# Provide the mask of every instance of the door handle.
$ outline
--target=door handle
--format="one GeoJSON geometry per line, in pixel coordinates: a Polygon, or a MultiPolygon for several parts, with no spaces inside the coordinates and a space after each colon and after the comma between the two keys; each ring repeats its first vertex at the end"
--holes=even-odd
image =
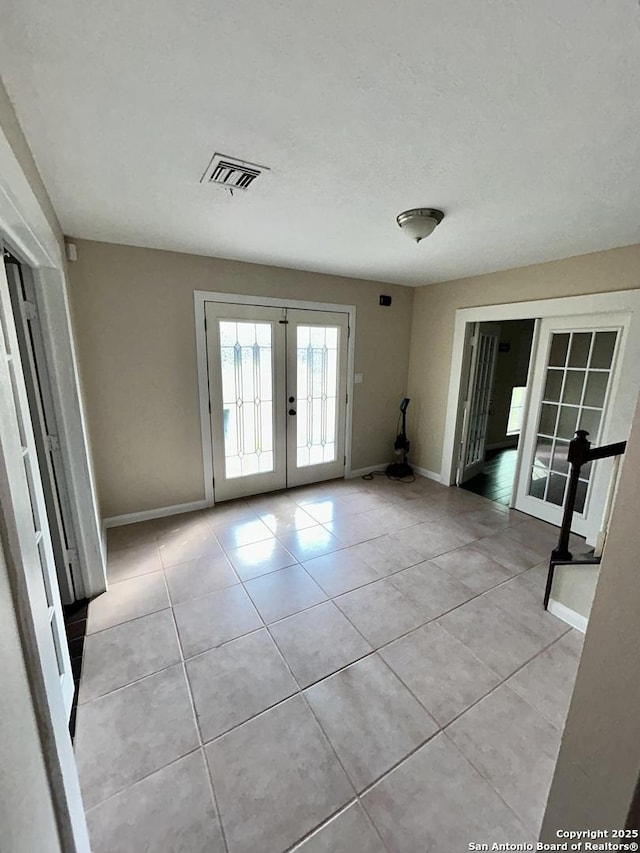
{"type": "Polygon", "coordinates": [[[296,415],[296,410],[292,409],[289,409],[288,414],[291,415],[296,415]]]}
{"type": "Polygon", "coordinates": [[[291,395],[288,399],[289,404],[290,403],[294,403],[295,402],[295,398],[292,396],[291,395]]]}

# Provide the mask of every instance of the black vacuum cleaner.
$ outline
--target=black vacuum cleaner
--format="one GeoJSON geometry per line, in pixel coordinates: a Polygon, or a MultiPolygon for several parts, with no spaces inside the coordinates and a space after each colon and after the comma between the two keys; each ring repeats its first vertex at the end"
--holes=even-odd
{"type": "Polygon", "coordinates": [[[401,428],[400,425],[400,417],[398,420],[399,427],[394,444],[394,449],[397,455],[402,455],[402,461],[394,462],[389,465],[386,469],[386,475],[391,478],[398,479],[408,478],[413,476],[413,470],[407,462],[407,458],[410,447],[410,442],[407,437],[406,432],[406,413],[410,400],[409,398],[403,398],[400,404],[401,420],[401,428]]]}

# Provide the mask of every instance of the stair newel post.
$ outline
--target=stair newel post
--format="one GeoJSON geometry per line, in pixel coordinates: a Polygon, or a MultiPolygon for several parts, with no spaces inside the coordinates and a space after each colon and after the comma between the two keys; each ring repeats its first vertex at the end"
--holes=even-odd
{"type": "Polygon", "coordinates": [[[578,483],[581,468],[589,459],[589,453],[591,445],[587,438],[589,433],[584,430],[578,430],[574,439],[569,443],[568,456],[570,467],[569,481],[565,497],[563,518],[557,547],[552,551],[552,560],[572,560],[572,555],[568,548],[578,483]]]}

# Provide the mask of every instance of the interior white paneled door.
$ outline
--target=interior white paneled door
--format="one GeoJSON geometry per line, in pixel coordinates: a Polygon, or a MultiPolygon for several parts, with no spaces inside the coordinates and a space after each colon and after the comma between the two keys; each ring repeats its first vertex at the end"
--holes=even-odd
{"type": "Polygon", "coordinates": [[[211,431],[212,435],[215,501],[220,501],[343,476],[345,461],[346,377],[348,314],[208,302],[205,307],[211,431]]]}
{"type": "Polygon", "coordinates": [[[287,310],[287,485],[291,487],[343,476],[345,463],[346,378],[348,325],[348,315],[308,310],[287,310]]]}
{"type": "MultiPolygon", "coordinates": [[[[569,443],[578,429],[587,430],[593,446],[626,439],[630,425],[624,412],[628,410],[624,397],[637,394],[638,367],[624,362],[624,336],[628,317],[616,314],[546,319],[541,321],[539,342],[535,358],[529,408],[521,440],[522,451],[515,503],[517,509],[557,525],[561,523],[569,470],[567,455],[569,443]]],[[[611,467],[609,459],[582,467],[572,528],[574,532],[592,538],[598,531],[607,494],[611,467]]]]}
{"type": "Polygon", "coordinates": [[[70,604],[78,598],[75,591],[73,574],[77,569],[77,551],[71,517],[67,479],[62,460],[59,436],[40,325],[33,288],[29,270],[24,268],[14,259],[5,260],[5,266],[13,308],[21,359],[44,493],[60,594],[63,604],[70,604]]]}
{"type": "Polygon", "coordinates": [[[464,426],[462,439],[458,483],[462,483],[482,472],[485,460],[486,442],[492,389],[500,336],[500,326],[484,323],[476,325],[471,342],[472,347],[467,395],[465,403],[464,426]]]}
{"type": "Polygon", "coordinates": [[[20,574],[22,603],[28,610],[33,627],[49,709],[54,725],[65,727],[71,711],[74,687],[55,564],[35,443],[4,264],[0,264],[0,495],[2,504],[3,534],[7,536],[6,547],[20,574]]]}

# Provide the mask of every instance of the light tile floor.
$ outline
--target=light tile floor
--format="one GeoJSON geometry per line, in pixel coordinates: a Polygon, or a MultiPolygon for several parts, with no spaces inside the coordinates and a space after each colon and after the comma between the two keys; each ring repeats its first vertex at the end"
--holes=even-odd
{"type": "Polygon", "coordinates": [[[469,841],[528,842],[537,838],[581,649],[581,635],[541,609],[546,563],[557,534],[554,528],[468,492],[420,479],[410,485],[380,479],[337,481],[224,505],[208,510],[108,531],[109,591],[90,603],[75,747],[94,853],[374,853],[454,853],[468,849],[469,841]]]}

